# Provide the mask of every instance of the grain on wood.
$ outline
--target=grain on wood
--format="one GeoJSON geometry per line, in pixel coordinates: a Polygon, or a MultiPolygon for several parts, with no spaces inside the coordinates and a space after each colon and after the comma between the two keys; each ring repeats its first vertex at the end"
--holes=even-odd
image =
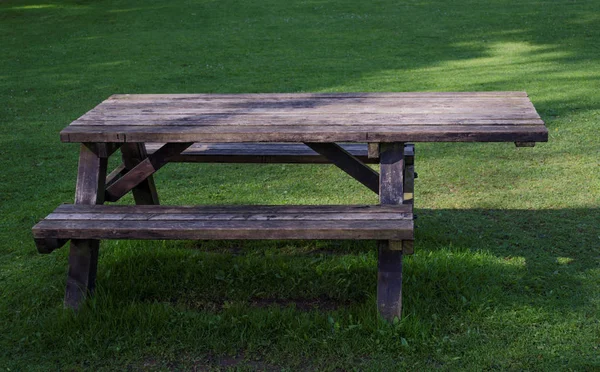
{"type": "MultiPolygon", "coordinates": [[[[68,260],[69,264],[64,301],[64,306],[75,310],[79,309],[86,296],[94,291],[96,278],[99,244],[99,240],[89,239],[71,240],[68,260]]],[[[75,204],[82,205],[90,205],[103,204],[107,165],[107,157],[100,157],[83,144],[80,147],[79,163],[75,197],[75,204]]]]}
{"type": "MultiPolygon", "coordinates": [[[[179,155],[171,157],[170,162],[191,162],[214,163],[291,163],[314,164],[331,164],[328,159],[301,143],[276,143],[195,143],[179,155]]],[[[378,164],[379,158],[368,158],[367,144],[355,143],[345,143],[339,145],[362,162],[368,164],[378,164]]],[[[145,144],[149,155],[164,145],[159,143],[145,144]]]]}
{"type": "Polygon", "coordinates": [[[40,239],[188,239],[196,240],[215,239],[377,239],[410,240],[414,238],[413,230],[412,207],[391,208],[382,206],[262,206],[257,209],[253,206],[209,207],[137,206],[87,206],[80,208],[76,204],[69,207],[61,206],[45,220],[39,222],[33,229],[34,237],[40,239]]]}
{"type": "Polygon", "coordinates": [[[221,127],[188,125],[184,126],[168,126],[146,122],[144,126],[134,126],[125,121],[116,126],[107,127],[100,122],[91,125],[81,126],[73,125],[66,128],[61,132],[61,139],[65,142],[99,141],[105,142],[187,142],[239,143],[248,142],[513,142],[517,141],[534,142],[547,141],[547,131],[543,125],[479,125],[475,126],[453,125],[428,125],[424,126],[406,125],[350,126],[346,127],[325,125],[321,126],[225,126],[221,127]]]}
{"type": "MultiPolygon", "coordinates": [[[[391,322],[396,318],[401,318],[402,308],[402,243],[395,239],[378,241],[378,270],[377,301],[379,312],[384,319],[391,322]]],[[[404,196],[404,172],[405,168],[404,155],[404,143],[385,143],[380,145],[380,187],[379,196],[381,205],[402,205],[404,196]]]]}
{"type": "Polygon", "coordinates": [[[379,143],[375,143],[377,142],[373,143],[368,143],[368,158],[371,159],[379,159],[379,143]]]}
{"type": "MultiPolygon", "coordinates": [[[[159,200],[153,176],[149,175],[132,189],[133,196],[136,204],[141,205],[159,205],[159,200]]],[[[148,155],[146,149],[145,144],[141,143],[128,143],[123,145],[122,150],[121,148],[122,154],[123,165],[125,169],[121,177],[147,159],[148,155]]],[[[107,187],[112,186],[112,182],[107,187]]]]}
{"type": "Polygon", "coordinates": [[[534,142],[547,140],[547,129],[526,94],[522,92],[461,93],[379,93],[323,94],[155,95],[114,95],[75,121],[61,133],[62,140],[68,142],[329,142],[412,142],[435,141],[534,142]]]}
{"type": "Polygon", "coordinates": [[[404,205],[292,205],[249,205],[245,206],[235,205],[213,205],[191,206],[164,206],[142,205],[110,205],[94,206],[66,204],[62,204],[52,213],[63,214],[83,213],[90,214],[96,213],[101,214],[140,213],[147,214],[200,214],[204,213],[213,214],[227,213],[252,214],[256,213],[281,215],[288,214],[309,213],[315,215],[321,213],[336,214],[334,213],[354,214],[365,213],[372,214],[383,213],[412,214],[412,206],[404,205]]]}

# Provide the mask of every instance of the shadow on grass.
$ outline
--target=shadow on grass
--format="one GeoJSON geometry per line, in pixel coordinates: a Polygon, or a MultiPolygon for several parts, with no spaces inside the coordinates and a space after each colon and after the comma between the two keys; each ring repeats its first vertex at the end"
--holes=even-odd
{"type": "MultiPolygon", "coordinates": [[[[405,260],[404,281],[405,314],[420,317],[456,317],[458,312],[517,306],[537,306],[551,312],[576,310],[586,304],[593,288],[585,287],[583,277],[587,271],[598,269],[600,209],[574,209],[570,210],[418,210],[416,245],[417,254],[405,260]]],[[[329,311],[360,306],[374,307],[376,280],[376,255],[374,242],[243,242],[176,243],[168,242],[108,243],[100,263],[99,285],[113,303],[143,302],[163,302],[192,309],[218,312],[231,305],[260,309],[266,307],[284,308],[290,306],[303,311],[316,310],[329,311]],[[181,248],[198,247],[194,251],[181,248]]]]}

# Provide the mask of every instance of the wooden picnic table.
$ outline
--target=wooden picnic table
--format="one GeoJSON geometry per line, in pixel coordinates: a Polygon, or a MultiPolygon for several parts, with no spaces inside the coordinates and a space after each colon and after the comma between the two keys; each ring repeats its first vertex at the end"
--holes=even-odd
{"type": "Polygon", "coordinates": [[[547,141],[547,129],[525,92],[479,92],[475,93],[359,93],[303,94],[153,94],[113,95],[69,125],[60,134],[62,142],[81,142],[75,204],[61,206],[32,229],[40,252],[49,253],[71,239],[65,306],[78,308],[86,295],[94,290],[99,239],[375,239],[379,240],[377,301],[380,314],[388,320],[401,316],[402,256],[412,251],[413,231],[412,203],[414,172],[414,147],[408,142],[514,142],[519,146],[530,146],[537,142],[547,141]],[[380,205],[371,206],[160,206],[152,175],[168,162],[251,162],[332,163],[379,195],[380,205]],[[107,174],[108,158],[120,148],[124,164],[107,174]],[[131,190],[137,206],[103,205],[105,201],[117,201],[131,190]],[[365,164],[379,163],[379,173],[365,164]]]}

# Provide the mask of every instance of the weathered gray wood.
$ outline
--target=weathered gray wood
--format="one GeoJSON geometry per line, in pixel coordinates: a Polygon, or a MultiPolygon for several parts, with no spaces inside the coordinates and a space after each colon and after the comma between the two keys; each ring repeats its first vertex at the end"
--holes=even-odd
{"type": "Polygon", "coordinates": [[[332,163],[358,181],[377,194],[379,189],[379,174],[351,154],[335,143],[304,143],[316,152],[326,157],[332,163]]]}
{"type": "Polygon", "coordinates": [[[232,127],[237,127],[241,130],[249,130],[245,127],[256,127],[264,129],[275,126],[279,127],[300,126],[308,130],[317,127],[341,127],[349,130],[366,125],[376,128],[380,126],[393,127],[412,126],[417,128],[431,126],[439,127],[456,125],[465,126],[464,131],[476,130],[478,126],[508,126],[509,131],[513,127],[530,125],[535,126],[542,125],[541,119],[528,117],[524,115],[505,115],[498,119],[494,115],[476,114],[431,114],[409,115],[374,113],[352,115],[343,113],[325,115],[253,114],[208,114],[140,115],[136,116],[132,115],[113,116],[98,113],[94,117],[90,116],[74,121],[72,125],[84,128],[90,126],[103,126],[110,131],[115,131],[113,127],[130,126],[139,130],[146,126],[162,126],[173,129],[189,126],[211,127],[217,131],[226,131],[232,127]]]}
{"type": "MultiPolygon", "coordinates": [[[[133,196],[136,204],[141,205],[159,205],[159,200],[153,176],[149,175],[132,189],[133,196]]],[[[122,156],[125,173],[122,174],[120,178],[134,168],[148,157],[146,150],[145,144],[141,143],[128,143],[123,145],[122,150],[122,156]]],[[[108,187],[112,186],[112,182],[108,187]]]]}
{"type": "Polygon", "coordinates": [[[66,204],[62,204],[52,213],[63,214],[83,213],[90,214],[94,213],[101,214],[141,213],[150,215],[155,214],[208,214],[237,213],[242,215],[261,214],[275,214],[279,215],[309,213],[315,215],[322,213],[334,214],[338,213],[351,214],[370,213],[368,214],[385,213],[412,214],[412,206],[406,205],[299,205],[250,205],[246,206],[232,205],[176,206],[128,205],[110,205],[94,206],[66,204]]]}
{"type": "Polygon", "coordinates": [[[413,144],[407,144],[409,143],[405,144],[404,153],[405,166],[412,165],[414,164],[415,150],[415,145],[413,144]]]}
{"type": "MultiPolygon", "coordinates": [[[[403,203],[406,204],[414,204],[414,187],[415,171],[414,162],[415,152],[414,145],[410,144],[406,144],[404,148],[404,164],[405,162],[403,181],[403,190],[404,194],[403,203]]],[[[406,248],[410,248],[408,243],[406,248]]],[[[408,254],[407,251],[403,253],[408,254]]]]}
{"type": "Polygon", "coordinates": [[[403,240],[402,243],[402,254],[405,255],[410,255],[414,254],[414,240],[403,240]]]}
{"type": "Polygon", "coordinates": [[[379,313],[386,321],[393,322],[395,318],[401,319],[402,309],[402,271],[403,251],[390,249],[385,241],[379,241],[380,246],[378,253],[378,275],[377,298],[379,313]]]}
{"type": "Polygon", "coordinates": [[[380,145],[380,188],[379,192],[381,204],[393,204],[395,205],[403,203],[403,185],[404,163],[404,143],[394,143],[380,145]]]}
{"type": "Polygon", "coordinates": [[[103,190],[105,186],[107,166],[108,161],[106,157],[99,157],[86,146],[81,144],[78,168],[78,174],[76,183],[75,204],[103,204],[104,200],[104,194],[98,190],[103,190]]]}
{"type": "MultiPolygon", "coordinates": [[[[64,306],[76,310],[80,307],[86,296],[94,292],[97,267],[99,241],[91,239],[71,240],[68,262],[69,266],[64,301],[64,306]]],[[[102,204],[104,200],[104,192],[108,157],[100,157],[83,144],[80,147],[80,152],[76,190],[75,203],[86,205],[102,204]]]]}
{"type": "Polygon", "coordinates": [[[404,180],[404,204],[414,204],[414,165],[410,165],[405,167],[404,180]]]}
{"type": "MultiPolygon", "coordinates": [[[[146,180],[153,174],[163,166],[168,163],[171,157],[175,155],[179,155],[185,149],[192,145],[192,143],[167,143],[151,155],[142,160],[124,175],[109,186],[106,190],[106,200],[113,202],[118,200],[123,196],[146,180]]],[[[150,190],[143,188],[144,198],[140,198],[140,204],[155,204],[151,198],[150,190]]],[[[156,203],[158,203],[158,199],[156,195],[156,203]]],[[[154,195],[156,193],[154,187],[154,195]]]]}
{"type": "Polygon", "coordinates": [[[374,93],[263,93],[257,94],[253,93],[231,94],[196,93],[192,94],[115,94],[109,97],[106,101],[150,101],[154,102],[161,101],[169,102],[174,101],[183,101],[224,100],[255,99],[259,96],[265,99],[330,98],[340,98],[344,99],[353,98],[407,98],[411,97],[416,98],[431,98],[446,97],[450,98],[459,97],[466,97],[471,99],[493,97],[528,97],[527,93],[522,91],[490,91],[488,92],[396,92],[374,93]]]}
{"type": "MultiPolygon", "coordinates": [[[[380,240],[378,252],[378,273],[377,300],[379,312],[383,318],[390,322],[397,318],[401,318],[402,308],[402,263],[403,251],[396,248],[403,246],[399,239],[389,239],[397,241],[380,240]]],[[[404,144],[400,143],[380,144],[380,189],[379,196],[381,205],[403,205],[404,189],[404,144]]]]}
{"type": "MultiPolygon", "coordinates": [[[[367,212],[361,213],[319,213],[282,213],[278,214],[268,213],[241,213],[237,211],[226,213],[209,213],[202,211],[194,213],[164,213],[150,214],[138,211],[127,213],[84,213],[80,212],[76,213],[52,213],[46,217],[46,220],[55,221],[165,221],[322,221],[355,220],[368,220],[372,218],[374,213],[367,212]]],[[[376,213],[376,219],[399,220],[404,220],[412,218],[412,213],[407,213],[389,212],[389,213],[376,213]]]]}
{"type": "Polygon", "coordinates": [[[214,212],[222,207],[207,207],[208,212],[202,211],[202,207],[187,208],[158,206],[100,206],[79,208],[75,205],[68,208],[60,207],[46,219],[38,223],[33,229],[34,238],[39,239],[190,239],[196,240],[215,239],[389,239],[396,240],[413,239],[413,220],[411,206],[401,206],[394,208],[383,206],[284,206],[263,206],[254,212],[254,206],[231,207],[224,211],[214,212]],[[96,213],[87,213],[92,209],[96,213]]]}
{"type": "Polygon", "coordinates": [[[124,164],[121,164],[112,171],[110,172],[106,178],[106,187],[108,187],[125,174],[127,170],[124,164]]]}
{"type": "MultiPolygon", "coordinates": [[[[179,155],[171,157],[170,162],[191,162],[214,163],[294,163],[329,164],[330,162],[326,157],[319,154],[302,143],[195,143],[179,155]]],[[[368,158],[367,144],[357,143],[347,144],[338,144],[358,159],[365,163],[372,164],[379,164],[379,158],[368,158]]],[[[163,145],[159,143],[146,144],[147,152],[151,154],[163,145]]]]}
{"type": "Polygon", "coordinates": [[[547,130],[528,97],[522,92],[492,92],[488,93],[447,93],[303,94],[183,95],[115,95],[75,121],[61,133],[62,140],[68,142],[335,142],[477,141],[489,142],[531,142],[547,140],[547,130]]]}
{"type": "Polygon", "coordinates": [[[125,120],[118,125],[108,126],[99,121],[93,125],[70,125],[61,132],[61,140],[65,142],[99,141],[112,142],[211,142],[215,143],[266,142],[513,142],[517,141],[542,142],[547,141],[547,131],[543,125],[479,125],[475,126],[455,125],[377,125],[337,126],[327,125],[303,126],[299,125],[293,126],[201,126],[192,124],[185,126],[170,126],[155,122],[146,121],[144,126],[132,126],[125,120]]]}
{"type": "MultiPolygon", "coordinates": [[[[180,154],[170,158],[169,162],[232,163],[309,163],[330,164],[330,160],[316,152],[304,144],[286,143],[195,143],[180,154]]],[[[368,144],[356,143],[350,144],[337,144],[365,164],[379,164],[379,144],[368,144]]],[[[414,144],[405,144],[405,165],[412,165],[414,160],[414,144]]],[[[146,149],[150,155],[164,145],[159,143],[146,144],[146,149]]],[[[112,172],[107,179],[111,179],[112,172]]],[[[113,172],[118,173],[118,169],[113,172]]]]}
{"type": "Polygon", "coordinates": [[[368,143],[368,158],[371,159],[379,159],[379,143],[368,143]]]}

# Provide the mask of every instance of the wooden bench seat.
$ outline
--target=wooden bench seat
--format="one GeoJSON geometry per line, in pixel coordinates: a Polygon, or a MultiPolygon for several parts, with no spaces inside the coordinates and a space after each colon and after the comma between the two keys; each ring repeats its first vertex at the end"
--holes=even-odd
{"type": "Polygon", "coordinates": [[[302,206],[165,206],[81,205],[63,204],[32,228],[40,253],[47,253],[59,247],[70,239],[156,239],[223,240],[246,239],[355,239],[413,240],[413,222],[412,205],[352,205],[302,206]]]}
{"type": "MultiPolygon", "coordinates": [[[[313,163],[326,164],[332,162],[303,143],[195,143],[180,154],[170,158],[170,162],[194,162],[217,163],[313,163]]],[[[369,151],[369,145],[365,143],[343,143],[339,145],[349,153],[364,163],[369,164],[379,164],[379,154],[376,146],[369,151]]],[[[411,165],[414,157],[414,144],[405,144],[405,156],[407,160],[407,165],[411,165]]],[[[146,147],[147,153],[152,154],[164,144],[160,143],[148,143],[146,147]]]]}

